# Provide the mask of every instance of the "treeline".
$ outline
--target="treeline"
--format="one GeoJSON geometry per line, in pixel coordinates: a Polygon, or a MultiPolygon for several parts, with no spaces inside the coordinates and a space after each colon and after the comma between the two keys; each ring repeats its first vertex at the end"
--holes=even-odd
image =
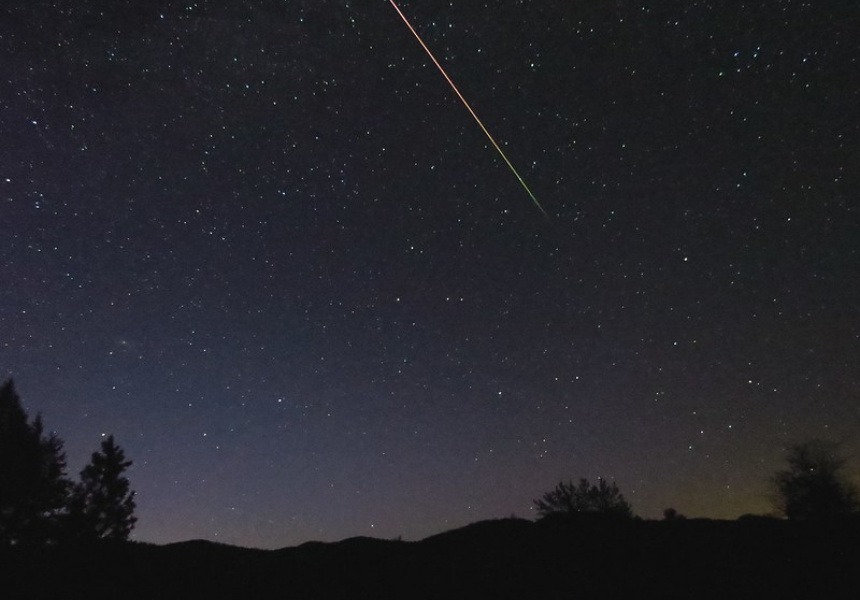
{"type": "MultiPolygon", "coordinates": [[[[107,436],[75,482],[68,478],[62,440],[54,433],[46,433],[40,415],[30,420],[10,379],[0,389],[0,547],[40,546],[100,540],[126,541],[136,522],[134,494],[125,473],[131,464],[112,436],[107,436]]],[[[860,494],[845,473],[846,462],[835,443],[814,440],[789,447],[786,469],[776,472],[770,481],[776,513],[790,520],[805,521],[833,521],[860,514],[860,494]]],[[[539,517],[559,520],[566,516],[598,516],[602,518],[629,520],[634,518],[633,509],[615,484],[599,478],[595,485],[584,479],[562,482],[533,502],[539,517]]],[[[664,511],[665,520],[684,519],[672,507],[664,511]]]]}
{"type": "Polygon", "coordinates": [[[786,459],[787,468],[776,473],[771,482],[774,492],[774,502],[777,512],[790,520],[809,521],[833,521],[860,514],[860,496],[856,487],[846,474],[846,460],[842,455],[838,444],[821,440],[813,440],[789,447],[786,459]]]}
{"type": "Polygon", "coordinates": [[[136,522],[134,494],[124,473],[131,464],[112,436],[107,436],[81,472],[78,482],[68,478],[62,440],[54,433],[46,433],[40,415],[30,420],[10,378],[0,389],[0,546],[40,546],[101,540],[127,540],[136,522]]]}
{"type": "MultiPolygon", "coordinates": [[[[822,523],[860,516],[860,493],[845,472],[847,462],[836,443],[816,439],[790,446],[786,457],[787,467],[775,473],[770,482],[775,513],[790,520],[822,523]]],[[[614,482],[610,484],[602,478],[594,485],[584,478],[575,483],[562,481],[555,488],[533,502],[540,518],[580,515],[584,514],[626,519],[634,518],[632,508],[614,482]]],[[[664,510],[664,520],[677,520],[685,518],[672,507],[664,510]]]]}

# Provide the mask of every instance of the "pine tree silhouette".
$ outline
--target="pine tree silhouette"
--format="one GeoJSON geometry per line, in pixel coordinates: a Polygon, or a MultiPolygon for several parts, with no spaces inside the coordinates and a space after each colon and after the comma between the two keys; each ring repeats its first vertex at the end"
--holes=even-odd
{"type": "Polygon", "coordinates": [[[62,440],[54,434],[46,436],[40,416],[29,422],[11,378],[0,389],[0,545],[21,545],[42,544],[56,540],[59,530],[59,523],[66,507],[71,484],[65,475],[65,457],[62,451],[62,440]]]}
{"type": "Polygon", "coordinates": [[[81,472],[81,482],[76,488],[71,510],[74,526],[78,535],[85,539],[102,539],[118,541],[126,541],[137,520],[134,514],[136,505],[134,499],[135,492],[131,491],[129,481],[123,474],[133,461],[126,460],[123,450],[117,446],[112,435],[101,443],[101,451],[93,453],[90,462],[81,472]]]}

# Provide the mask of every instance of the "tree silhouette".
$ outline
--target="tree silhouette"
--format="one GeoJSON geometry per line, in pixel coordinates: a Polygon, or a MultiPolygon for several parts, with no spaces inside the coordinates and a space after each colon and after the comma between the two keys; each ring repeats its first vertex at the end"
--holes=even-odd
{"type": "Polygon", "coordinates": [[[572,481],[559,483],[554,490],[546,493],[539,499],[533,500],[540,516],[544,517],[554,514],[567,514],[592,513],[618,516],[628,518],[633,516],[631,505],[626,501],[615,483],[609,484],[604,479],[600,478],[597,485],[592,485],[586,478],[581,478],[576,485],[572,481]]]}
{"type": "Polygon", "coordinates": [[[17,545],[40,544],[55,540],[59,530],[58,525],[66,506],[71,484],[65,476],[65,458],[62,448],[62,440],[53,433],[46,437],[40,415],[30,423],[11,379],[5,382],[0,390],[0,545],[17,545]]]}
{"type": "Polygon", "coordinates": [[[125,459],[124,451],[117,446],[112,435],[101,443],[101,451],[93,453],[90,462],[81,472],[81,482],[76,487],[71,508],[73,528],[78,536],[85,539],[104,539],[118,541],[126,541],[137,520],[134,514],[135,505],[134,492],[130,490],[129,480],[122,474],[133,462],[125,459]]]}
{"type": "Polygon", "coordinates": [[[663,510],[664,521],[673,522],[684,520],[687,518],[684,515],[679,513],[676,509],[670,507],[663,510]]]}
{"type": "Polygon", "coordinates": [[[860,512],[860,504],[857,491],[844,474],[845,459],[839,454],[839,445],[817,439],[791,446],[787,453],[788,468],[775,474],[773,481],[776,491],[775,503],[779,512],[789,519],[796,520],[831,520],[860,512]]]}

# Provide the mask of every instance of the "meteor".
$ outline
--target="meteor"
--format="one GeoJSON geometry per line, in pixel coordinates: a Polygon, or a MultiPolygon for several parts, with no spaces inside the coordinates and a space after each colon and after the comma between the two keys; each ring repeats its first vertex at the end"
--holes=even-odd
{"type": "Polygon", "coordinates": [[[401,10],[393,0],[389,0],[390,3],[437,68],[442,74],[452,89],[474,119],[529,196],[535,205],[548,220],[548,215],[496,141],[459,90],[452,79],[447,73],[401,10]]]}

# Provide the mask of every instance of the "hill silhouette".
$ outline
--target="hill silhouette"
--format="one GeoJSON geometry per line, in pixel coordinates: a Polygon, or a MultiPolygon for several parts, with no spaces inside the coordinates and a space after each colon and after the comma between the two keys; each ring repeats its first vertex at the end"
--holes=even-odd
{"type": "Polygon", "coordinates": [[[296,598],[540,598],[553,599],[658,597],[663,598],[855,598],[860,585],[860,523],[856,519],[820,526],[763,518],[742,518],[737,521],[685,520],[672,522],[611,520],[590,517],[531,521],[512,519],[480,522],[414,542],[395,541],[358,537],[334,543],[313,542],[278,550],[248,549],[198,540],[166,545],[100,542],[77,548],[7,549],[0,554],[0,590],[3,598],[125,598],[129,599],[296,598]]]}

